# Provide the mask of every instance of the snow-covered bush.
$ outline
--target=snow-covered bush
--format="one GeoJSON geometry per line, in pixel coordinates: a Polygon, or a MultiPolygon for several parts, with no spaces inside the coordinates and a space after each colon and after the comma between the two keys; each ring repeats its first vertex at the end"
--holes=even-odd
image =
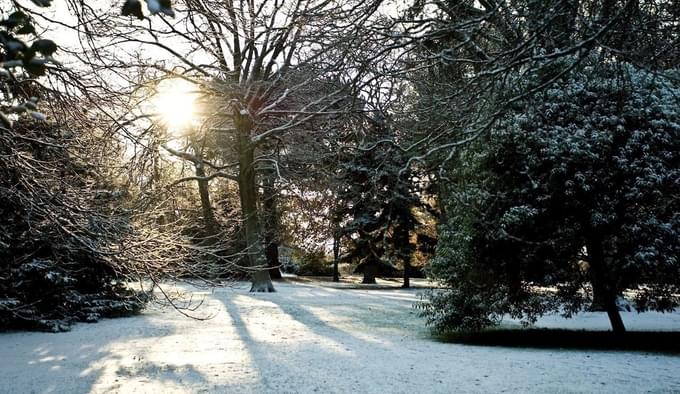
{"type": "MultiPolygon", "coordinates": [[[[589,301],[608,311],[615,329],[623,329],[622,324],[617,327],[616,296],[626,289],[636,290],[636,309],[669,311],[678,304],[677,296],[680,288],[680,85],[625,64],[600,64],[596,67],[584,67],[571,73],[569,77],[537,95],[514,103],[488,135],[466,148],[449,175],[453,180],[448,198],[449,220],[441,226],[437,255],[431,265],[431,275],[448,283],[450,291],[431,293],[431,303],[424,305],[425,313],[437,328],[480,328],[498,321],[505,313],[531,320],[547,311],[558,310],[569,316],[589,301]],[[557,291],[537,291],[538,286],[553,286],[557,291]]],[[[540,80],[540,76],[524,76],[521,81],[530,84],[540,80]]]]}
{"type": "Polygon", "coordinates": [[[280,269],[282,273],[293,274],[298,274],[299,270],[299,266],[291,259],[286,259],[281,261],[281,264],[280,269]]]}

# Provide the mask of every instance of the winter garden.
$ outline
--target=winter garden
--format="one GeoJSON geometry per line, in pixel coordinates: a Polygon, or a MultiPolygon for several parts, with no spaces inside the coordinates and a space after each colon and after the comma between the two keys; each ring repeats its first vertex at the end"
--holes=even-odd
{"type": "Polygon", "coordinates": [[[276,0],[7,0],[0,3],[0,393],[223,393],[680,392],[680,4],[671,0],[452,0],[448,1],[276,0]]]}

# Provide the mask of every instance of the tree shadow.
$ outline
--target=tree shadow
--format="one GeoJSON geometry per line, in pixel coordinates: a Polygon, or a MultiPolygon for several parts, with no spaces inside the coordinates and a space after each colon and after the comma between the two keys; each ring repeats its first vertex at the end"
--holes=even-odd
{"type": "MultiPolygon", "coordinates": [[[[334,368],[340,368],[335,373],[353,370],[358,360],[380,358],[380,354],[392,354],[396,344],[379,340],[379,336],[367,329],[371,335],[360,335],[343,327],[342,322],[325,320],[310,309],[310,305],[297,298],[293,303],[289,297],[277,297],[277,293],[267,294],[251,294],[247,293],[232,297],[221,297],[220,299],[234,326],[241,342],[246,345],[254,369],[259,371],[258,381],[249,386],[256,392],[281,392],[285,388],[297,387],[309,392],[333,392],[339,388],[326,388],[324,373],[332,373],[321,368],[331,360],[334,368]],[[275,325],[287,327],[296,332],[263,332],[257,316],[265,313],[273,320],[290,319],[289,323],[282,325],[280,321],[275,325]],[[257,302],[266,304],[266,306],[251,306],[257,302]],[[278,370],[285,370],[286,373],[278,374],[278,370]],[[272,335],[271,341],[266,335],[272,335]]],[[[215,387],[216,392],[233,392],[236,387],[227,384],[215,387]]],[[[339,305],[333,305],[335,311],[339,305]]],[[[347,324],[356,324],[354,320],[347,324]]]]}
{"type": "MultiPolygon", "coordinates": [[[[617,353],[599,352],[587,361],[577,352],[561,353],[546,349],[591,349],[656,351],[651,343],[664,352],[677,353],[680,333],[629,333],[640,338],[626,337],[620,344],[608,346],[602,336],[607,332],[591,333],[589,341],[583,341],[584,332],[564,330],[498,330],[472,335],[438,339],[467,344],[463,346],[443,346],[416,333],[427,329],[409,325],[421,323],[418,319],[406,318],[411,311],[408,300],[384,300],[384,294],[374,293],[375,297],[343,297],[344,290],[308,289],[292,291],[281,286],[279,293],[248,293],[247,288],[216,290],[205,305],[220,311],[214,319],[203,322],[189,320],[169,309],[163,317],[153,314],[103,321],[93,325],[76,325],[70,334],[18,333],[0,336],[0,392],[181,392],[354,392],[358,391],[389,392],[399,380],[405,392],[418,392],[422,385],[412,376],[419,376],[438,382],[435,392],[450,392],[451,385],[477,378],[480,370],[488,374],[495,369],[552,373],[550,365],[542,362],[553,356],[565,357],[578,366],[561,374],[565,380],[574,370],[586,377],[588,368],[602,364],[620,371],[634,371],[638,362],[622,363],[617,353]],[[451,375],[450,363],[461,362],[457,375],[451,375]],[[648,342],[645,348],[636,348],[634,343],[648,342]],[[524,347],[507,352],[501,347],[524,347]],[[11,363],[18,366],[5,370],[11,363]],[[545,348],[537,352],[530,348],[545,348]],[[371,380],[367,376],[383,378],[371,380]]],[[[527,380],[520,377],[512,381],[511,387],[520,392],[541,378],[527,380]]],[[[499,387],[490,383],[479,391],[493,391],[499,387]]],[[[674,377],[672,366],[662,372],[674,377]]],[[[637,355],[636,360],[646,359],[648,355],[637,355]]]]}
{"type": "MultiPolygon", "coordinates": [[[[310,369],[309,360],[305,360],[302,356],[311,354],[320,359],[330,355],[335,358],[349,357],[336,348],[329,346],[325,347],[322,339],[308,335],[302,340],[295,338],[295,333],[275,333],[285,340],[293,338],[291,343],[286,344],[280,342],[274,338],[270,341],[262,337],[262,332],[256,332],[258,322],[248,322],[248,313],[257,313],[252,311],[243,311],[232,299],[221,299],[236,331],[241,343],[245,345],[253,369],[259,372],[255,381],[248,383],[224,383],[213,388],[214,392],[233,392],[245,390],[252,392],[284,392],[286,387],[303,387],[309,391],[325,392],[322,380],[309,379],[310,369]],[[288,347],[287,351],[283,352],[276,347],[288,347]],[[285,360],[281,358],[281,354],[286,354],[285,360]],[[285,371],[279,375],[280,369],[285,371]]],[[[303,326],[290,327],[297,330],[309,328],[306,324],[302,322],[303,326]]],[[[286,318],[291,317],[286,314],[286,318]]]]}
{"type": "Polygon", "coordinates": [[[471,345],[509,347],[535,348],[546,349],[550,348],[559,349],[629,351],[680,354],[680,331],[630,331],[623,333],[614,333],[610,331],[596,331],[553,329],[507,329],[499,328],[485,330],[477,332],[448,332],[434,337],[440,341],[471,345]]]}
{"type": "Polygon", "coordinates": [[[70,331],[57,333],[35,332],[13,332],[0,334],[0,379],[3,383],[0,392],[34,392],[38,393],[65,392],[88,392],[92,390],[101,377],[107,364],[120,362],[122,357],[109,346],[113,343],[146,338],[161,337],[169,334],[172,330],[150,324],[147,317],[139,315],[112,319],[104,319],[95,324],[78,323],[74,325],[70,331]]]}

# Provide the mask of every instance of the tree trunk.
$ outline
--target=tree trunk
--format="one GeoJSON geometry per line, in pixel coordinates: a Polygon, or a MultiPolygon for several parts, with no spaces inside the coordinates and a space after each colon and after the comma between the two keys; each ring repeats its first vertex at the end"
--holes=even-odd
{"type": "Polygon", "coordinates": [[[276,291],[269,275],[269,271],[265,269],[261,269],[251,273],[251,280],[252,282],[250,292],[274,292],[276,291]]]}
{"type": "MultiPolygon", "coordinates": [[[[393,246],[396,250],[398,258],[403,262],[403,281],[402,288],[410,288],[410,263],[412,252],[410,244],[410,229],[408,225],[404,223],[401,223],[396,226],[394,230],[394,239],[395,243],[393,246]]],[[[399,216],[406,219],[410,213],[407,211],[403,211],[399,216]]]]}
{"type": "MultiPolygon", "coordinates": [[[[214,235],[216,232],[216,222],[210,200],[209,191],[209,182],[206,180],[197,180],[203,216],[206,232],[210,235],[214,235]]],[[[206,175],[203,166],[200,164],[195,164],[195,173],[197,177],[204,178],[206,175]]]]}
{"type": "Polygon", "coordinates": [[[368,263],[364,265],[363,270],[363,278],[362,283],[365,284],[375,284],[376,282],[376,277],[378,269],[378,265],[372,262],[366,262],[368,263]]]}
{"type": "Polygon", "coordinates": [[[606,311],[614,333],[621,333],[625,332],[625,327],[623,322],[616,302],[617,292],[607,278],[607,268],[605,263],[603,247],[600,241],[595,240],[587,242],[587,250],[590,267],[589,268],[593,293],[593,303],[598,302],[600,307],[606,311]]]}
{"type": "Polygon", "coordinates": [[[606,297],[606,291],[604,287],[597,280],[593,279],[591,273],[591,285],[593,293],[593,297],[591,305],[589,310],[595,312],[602,312],[606,311],[606,306],[607,302],[606,297]]]}
{"type": "Polygon", "coordinates": [[[409,260],[405,260],[403,264],[404,265],[404,269],[403,280],[402,288],[410,288],[410,270],[411,268],[409,260]]]}
{"type": "Polygon", "coordinates": [[[267,234],[265,234],[265,252],[269,274],[272,279],[281,279],[282,275],[280,270],[279,251],[278,253],[279,245],[276,240],[268,239],[267,234]]]}
{"type": "Polygon", "coordinates": [[[625,326],[623,322],[621,317],[620,312],[616,303],[616,295],[607,300],[606,307],[606,311],[610,321],[612,328],[613,332],[618,334],[626,332],[625,326]]]}
{"type": "Polygon", "coordinates": [[[276,203],[276,193],[273,176],[269,175],[264,179],[263,186],[262,204],[264,215],[265,225],[263,230],[264,236],[265,254],[271,279],[281,279],[282,277],[279,267],[280,266],[278,248],[279,250],[279,243],[277,238],[278,230],[278,215],[276,203]]]}
{"type": "Polygon", "coordinates": [[[251,279],[252,283],[251,292],[271,292],[275,291],[267,268],[263,249],[259,233],[259,225],[257,211],[257,198],[255,180],[254,155],[254,147],[250,139],[250,133],[252,125],[247,115],[242,115],[237,108],[234,115],[237,132],[239,161],[239,172],[238,179],[243,225],[248,256],[248,262],[251,269],[251,279]]]}
{"type": "Polygon", "coordinates": [[[334,230],[333,241],[333,282],[339,282],[339,266],[338,268],[339,260],[339,254],[340,240],[338,232],[334,230]]]}

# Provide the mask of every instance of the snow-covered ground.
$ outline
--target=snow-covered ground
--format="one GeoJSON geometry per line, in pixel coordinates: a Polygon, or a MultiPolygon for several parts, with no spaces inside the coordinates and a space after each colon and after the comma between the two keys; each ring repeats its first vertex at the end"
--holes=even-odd
{"type": "MultiPolygon", "coordinates": [[[[57,334],[22,332],[0,334],[0,393],[168,393],[179,392],[202,393],[360,393],[545,392],[680,392],[680,357],[639,352],[551,350],[474,346],[438,342],[432,340],[413,306],[419,290],[347,290],[311,283],[277,283],[277,293],[248,294],[246,285],[220,289],[206,295],[206,304],[195,314],[213,317],[206,321],[191,320],[170,309],[152,308],[139,316],[78,325],[70,332],[57,334]]],[[[680,329],[680,313],[662,315],[623,313],[628,329],[680,329]]],[[[538,325],[571,328],[608,328],[606,317],[589,312],[569,321],[554,317],[545,318],[538,325]]]]}

